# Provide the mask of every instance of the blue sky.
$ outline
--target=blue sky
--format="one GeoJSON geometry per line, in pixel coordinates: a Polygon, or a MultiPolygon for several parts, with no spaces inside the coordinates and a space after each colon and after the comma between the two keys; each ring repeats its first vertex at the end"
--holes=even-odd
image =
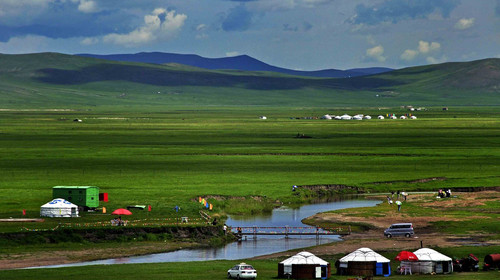
{"type": "Polygon", "coordinates": [[[400,68],[410,66],[455,61],[466,61],[500,56],[500,0],[170,0],[0,0],[0,53],[60,52],[69,54],[82,53],[108,54],[154,51],[201,55],[205,57],[222,57],[246,54],[272,65],[298,70],[343,69],[377,66],[400,68]]]}

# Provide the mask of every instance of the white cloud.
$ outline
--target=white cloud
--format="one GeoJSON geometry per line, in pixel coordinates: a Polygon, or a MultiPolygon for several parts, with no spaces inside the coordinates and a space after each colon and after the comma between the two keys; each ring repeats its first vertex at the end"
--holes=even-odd
{"type": "Polygon", "coordinates": [[[202,31],[206,29],[208,27],[204,24],[200,24],[196,27],[196,31],[202,31]]]}
{"type": "Polygon", "coordinates": [[[408,49],[404,51],[403,54],[401,54],[400,58],[407,61],[410,61],[414,59],[418,56],[419,52],[415,50],[408,49]]]}
{"type": "Polygon", "coordinates": [[[431,43],[423,41],[419,41],[418,49],[420,53],[428,53],[434,51],[436,51],[440,49],[440,44],[436,42],[431,42],[431,43]]]}
{"type": "Polygon", "coordinates": [[[81,43],[83,45],[93,45],[98,43],[100,41],[97,38],[93,37],[88,37],[81,40],[80,44],[81,43]]]}
{"type": "Polygon", "coordinates": [[[176,35],[177,31],[183,26],[186,19],[187,19],[187,15],[183,14],[176,14],[175,10],[168,11],[162,8],[157,8],[151,14],[144,17],[144,25],[126,34],[119,34],[115,33],[109,34],[103,37],[104,42],[128,46],[143,44],[158,40],[166,40],[176,35]]]}
{"type": "Polygon", "coordinates": [[[384,50],[383,46],[379,45],[378,45],[374,47],[366,50],[366,54],[367,56],[380,62],[384,62],[386,59],[387,58],[383,56],[384,50]]]}
{"type": "Polygon", "coordinates": [[[446,56],[442,56],[442,57],[438,59],[439,58],[435,58],[430,56],[426,58],[427,63],[432,64],[436,64],[446,62],[447,60],[446,56]]]}
{"type": "Polygon", "coordinates": [[[239,54],[239,52],[235,51],[231,51],[233,52],[228,52],[226,53],[226,57],[231,57],[238,56],[239,54]]]}
{"type": "Polygon", "coordinates": [[[462,18],[455,24],[455,28],[461,30],[467,29],[473,26],[475,21],[475,18],[462,18]]]}
{"type": "MultiPolygon", "coordinates": [[[[441,44],[437,42],[428,42],[421,40],[418,43],[417,49],[416,50],[412,49],[406,49],[400,56],[401,59],[407,61],[411,61],[419,57],[419,56],[423,59],[424,56],[427,55],[431,53],[438,53],[441,47],[441,44]]],[[[430,64],[429,60],[433,63],[436,63],[440,61],[429,55],[426,59],[430,64]]]]}
{"type": "Polygon", "coordinates": [[[81,0],[79,1],[78,10],[84,13],[90,13],[97,12],[98,10],[98,8],[96,2],[91,0],[81,0]]]}
{"type": "Polygon", "coordinates": [[[0,42],[0,53],[20,54],[21,53],[32,53],[39,52],[47,49],[50,43],[51,39],[43,36],[39,36],[27,35],[29,36],[17,37],[12,37],[6,43],[0,42]]]}

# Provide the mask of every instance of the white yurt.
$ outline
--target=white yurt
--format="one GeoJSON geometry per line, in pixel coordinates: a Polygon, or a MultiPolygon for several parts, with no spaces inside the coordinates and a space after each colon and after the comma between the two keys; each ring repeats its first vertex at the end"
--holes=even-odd
{"type": "Polygon", "coordinates": [[[323,119],[331,120],[333,118],[329,115],[327,114],[323,116],[320,118],[323,119]]]}
{"type": "Polygon", "coordinates": [[[407,117],[403,115],[404,116],[400,116],[400,119],[407,119],[407,117]]]}
{"type": "Polygon", "coordinates": [[[384,116],[380,115],[376,118],[381,119],[385,119],[384,116]]]}
{"type": "Polygon", "coordinates": [[[78,217],[78,206],[64,199],[60,198],[57,198],[41,206],[40,211],[40,216],[45,217],[78,217]]]}
{"type": "Polygon", "coordinates": [[[360,248],[340,259],[338,265],[337,270],[337,274],[342,275],[346,275],[383,276],[389,276],[391,273],[390,260],[377,253],[369,248],[360,248]]]}
{"type": "Polygon", "coordinates": [[[396,119],[398,118],[394,115],[393,115],[388,118],[392,119],[396,119]]]}
{"type": "Polygon", "coordinates": [[[340,120],[343,118],[340,116],[335,116],[334,119],[336,120],[340,120]]]}
{"type": "Polygon", "coordinates": [[[331,277],[331,271],[330,264],[322,259],[309,252],[303,251],[289,258],[284,260],[278,264],[278,278],[308,279],[325,279],[331,277]]]}
{"type": "Polygon", "coordinates": [[[367,115],[362,118],[369,120],[372,118],[372,117],[368,115],[367,115]]]}
{"type": "Polygon", "coordinates": [[[417,119],[417,117],[415,116],[411,116],[410,119],[417,119]]]}
{"type": "Polygon", "coordinates": [[[345,114],[341,116],[341,119],[344,120],[351,120],[352,118],[353,117],[347,114],[345,114]]]}
{"type": "Polygon", "coordinates": [[[418,261],[402,261],[401,266],[411,267],[411,272],[414,273],[426,274],[437,273],[435,274],[449,273],[453,272],[453,267],[451,258],[440,253],[432,249],[426,248],[422,248],[412,253],[414,253],[418,257],[418,261]]]}
{"type": "Polygon", "coordinates": [[[263,120],[266,120],[268,118],[265,116],[260,116],[259,118],[263,120]]]}
{"type": "Polygon", "coordinates": [[[357,120],[362,120],[363,119],[363,115],[355,115],[355,117],[354,115],[352,119],[357,120]]]}

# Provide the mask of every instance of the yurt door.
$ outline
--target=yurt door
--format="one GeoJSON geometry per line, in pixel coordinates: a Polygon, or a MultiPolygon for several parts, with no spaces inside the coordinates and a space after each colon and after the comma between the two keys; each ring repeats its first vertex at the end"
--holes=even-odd
{"type": "Polygon", "coordinates": [[[321,276],[322,269],[321,266],[317,266],[316,268],[315,266],[315,278],[317,279],[321,278],[322,274],[321,276]]]}
{"type": "Polygon", "coordinates": [[[324,265],[323,265],[321,267],[321,278],[323,279],[327,279],[328,275],[328,266],[324,265]]]}
{"type": "Polygon", "coordinates": [[[436,266],[435,272],[438,274],[443,273],[443,269],[442,262],[438,262],[437,261],[436,266]]]}

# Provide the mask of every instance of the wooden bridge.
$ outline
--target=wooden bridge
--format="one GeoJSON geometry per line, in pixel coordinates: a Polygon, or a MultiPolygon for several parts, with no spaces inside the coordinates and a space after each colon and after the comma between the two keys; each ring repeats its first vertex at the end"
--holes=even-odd
{"type": "Polygon", "coordinates": [[[272,235],[282,235],[287,238],[290,236],[314,236],[318,237],[326,235],[347,235],[351,234],[351,230],[350,226],[348,227],[329,228],[311,227],[291,227],[287,226],[275,227],[260,227],[254,226],[252,227],[235,227],[231,228],[231,232],[240,237],[245,236],[254,236],[255,239],[257,236],[272,235]]]}

